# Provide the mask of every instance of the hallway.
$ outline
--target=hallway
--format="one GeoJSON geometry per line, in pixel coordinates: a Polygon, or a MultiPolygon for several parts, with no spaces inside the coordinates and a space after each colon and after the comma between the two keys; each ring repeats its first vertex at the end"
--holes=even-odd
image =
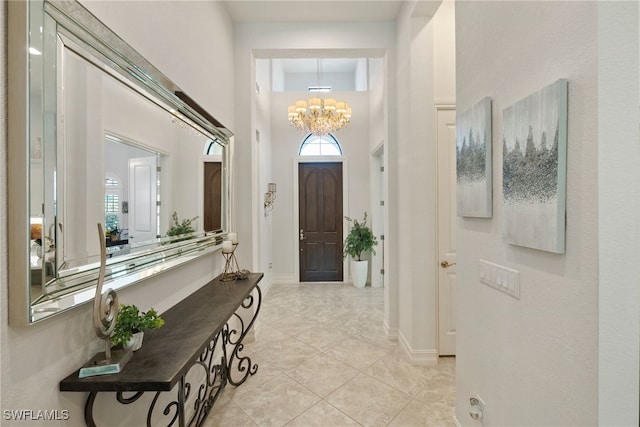
{"type": "Polygon", "coordinates": [[[452,426],[455,401],[455,358],[441,358],[438,366],[417,366],[410,364],[397,343],[386,338],[382,325],[384,307],[382,287],[358,289],[346,284],[274,284],[264,299],[258,318],[256,341],[247,344],[244,351],[259,367],[257,373],[239,388],[227,387],[208,418],[206,426],[356,426],[452,426]]]}

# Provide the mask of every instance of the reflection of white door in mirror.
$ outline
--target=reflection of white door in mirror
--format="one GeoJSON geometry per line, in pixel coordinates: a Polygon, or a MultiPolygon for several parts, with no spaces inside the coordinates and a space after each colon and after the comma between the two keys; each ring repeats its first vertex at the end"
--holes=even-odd
{"type": "Polygon", "coordinates": [[[156,157],[147,157],[143,158],[135,158],[129,159],[129,240],[132,247],[155,239],[158,233],[157,228],[157,198],[156,157]]]}
{"type": "Polygon", "coordinates": [[[115,289],[138,282],[143,271],[145,278],[162,272],[158,265],[175,266],[215,251],[228,228],[231,216],[231,140],[232,133],[157,69],[77,2],[46,0],[42,2],[9,2],[8,13],[11,28],[8,49],[12,59],[8,72],[8,88],[12,118],[8,126],[7,148],[9,187],[8,237],[11,261],[9,318],[12,325],[25,325],[42,320],[92,299],[99,267],[99,242],[95,233],[97,222],[125,231],[111,240],[108,283],[115,289]],[[219,193],[209,207],[221,213],[211,228],[222,230],[204,234],[200,225],[198,238],[159,246],[156,237],[165,233],[171,213],[177,211],[181,218],[203,217],[203,193],[194,162],[201,155],[204,142],[215,150],[205,155],[219,157],[221,168],[219,193]],[[49,246],[43,270],[37,244],[28,232],[31,224],[38,222],[49,246]],[[129,158],[154,157],[148,166],[132,167],[133,181],[129,181],[129,158]],[[117,177],[121,187],[116,191],[108,192],[105,180],[110,174],[117,177]],[[128,248],[128,235],[137,241],[150,240],[155,244],[128,248]],[[23,47],[36,45],[41,49],[42,56],[30,56],[23,47]],[[31,266],[31,249],[37,265],[31,266]]]}

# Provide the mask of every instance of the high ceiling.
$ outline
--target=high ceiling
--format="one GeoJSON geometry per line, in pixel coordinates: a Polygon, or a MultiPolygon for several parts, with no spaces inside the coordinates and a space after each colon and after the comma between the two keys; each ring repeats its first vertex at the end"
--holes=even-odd
{"type": "MultiPolygon", "coordinates": [[[[223,0],[232,21],[240,23],[281,23],[314,22],[395,22],[405,0],[246,0],[223,0]]],[[[312,72],[317,69],[316,59],[318,55],[325,58],[335,58],[332,60],[325,60],[321,68],[326,72],[353,72],[358,61],[354,58],[370,57],[372,53],[352,52],[347,59],[329,51],[315,52],[290,51],[286,53],[274,53],[264,56],[271,58],[281,58],[281,71],[287,73],[297,73],[312,72]]],[[[433,16],[442,0],[416,0],[413,11],[413,16],[433,16]]],[[[346,55],[343,51],[339,55],[346,55]]]]}
{"type": "Polygon", "coordinates": [[[224,2],[233,21],[238,22],[320,22],[324,21],[333,22],[374,22],[395,21],[402,4],[403,0],[346,0],[342,1],[330,0],[296,0],[282,1],[260,0],[229,0],[224,2]]]}

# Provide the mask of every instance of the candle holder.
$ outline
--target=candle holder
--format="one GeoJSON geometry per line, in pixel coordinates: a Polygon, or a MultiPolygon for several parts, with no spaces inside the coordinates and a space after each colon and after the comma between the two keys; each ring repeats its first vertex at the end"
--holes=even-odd
{"type": "Polygon", "coordinates": [[[233,243],[231,251],[226,251],[223,247],[222,254],[225,259],[225,265],[221,279],[222,282],[232,281],[236,280],[238,272],[240,271],[235,255],[235,251],[239,243],[233,243]]]}

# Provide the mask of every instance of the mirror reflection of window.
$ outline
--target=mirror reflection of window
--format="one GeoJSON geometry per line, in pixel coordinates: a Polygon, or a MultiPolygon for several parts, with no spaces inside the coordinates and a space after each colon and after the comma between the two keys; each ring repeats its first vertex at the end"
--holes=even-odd
{"type": "Polygon", "coordinates": [[[121,229],[122,222],[120,212],[120,205],[122,198],[122,184],[119,178],[115,175],[108,173],[107,172],[105,180],[105,230],[114,230],[121,229]]]}

